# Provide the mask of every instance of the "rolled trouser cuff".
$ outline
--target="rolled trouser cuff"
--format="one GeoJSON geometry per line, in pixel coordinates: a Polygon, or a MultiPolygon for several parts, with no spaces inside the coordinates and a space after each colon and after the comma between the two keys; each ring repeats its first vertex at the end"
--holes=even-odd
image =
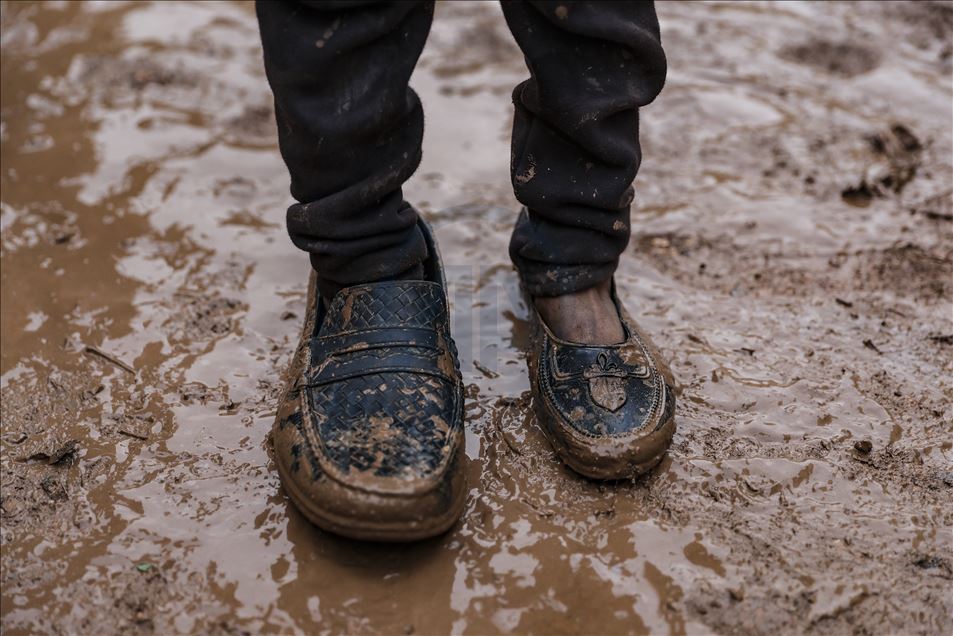
{"type": "Polygon", "coordinates": [[[523,259],[514,261],[520,273],[521,280],[530,296],[554,297],[581,291],[601,284],[611,279],[617,266],[617,261],[612,263],[596,265],[555,265],[529,261],[523,259]]]}
{"type": "Polygon", "coordinates": [[[429,256],[425,241],[418,225],[418,214],[412,206],[403,200],[398,190],[393,198],[398,209],[392,212],[387,205],[379,212],[373,210],[367,215],[355,213],[351,216],[361,221],[353,223],[342,220],[324,223],[324,236],[337,234],[340,238],[315,237],[299,230],[301,225],[320,226],[322,218],[320,202],[308,213],[295,215],[295,207],[306,207],[299,204],[293,205],[288,216],[289,233],[295,245],[309,253],[312,267],[317,272],[317,284],[322,297],[329,299],[344,287],[393,280],[421,279],[423,275],[423,264],[429,256]],[[388,219],[386,231],[380,232],[382,224],[378,219],[388,219]],[[298,221],[299,215],[308,220],[304,225],[298,221]]]}
{"type": "Polygon", "coordinates": [[[619,255],[627,243],[627,234],[620,242],[619,237],[601,237],[599,233],[582,228],[564,227],[541,229],[538,224],[531,223],[529,212],[524,208],[520,213],[510,240],[509,251],[511,259],[519,272],[522,283],[528,293],[533,296],[553,297],[581,291],[609,281],[618,267],[619,255]],[[567,244],[592,246],[587,250],[593,262],[572,262],[570,254],[578,254],[580,250],[564,249],[567,244]],[[548,249],[540,250],[539,244],[547,245],[548,249]]]}

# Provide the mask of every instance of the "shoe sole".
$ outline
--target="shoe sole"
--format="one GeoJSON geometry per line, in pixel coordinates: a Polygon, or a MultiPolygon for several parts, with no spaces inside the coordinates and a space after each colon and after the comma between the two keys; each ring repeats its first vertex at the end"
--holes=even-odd
{"type": "MultiPolygon", "coordinates": [[[[622,474],[612,471],[602,471],[589,465],[580,463],[553,432],[549,423],[540,416],[537,411],[537,418],[540,422],[540,428],[562,462],[575,472],[587,478],[602,481],[613,481],[627,479],[633,479],[652,471],[662,460],[667,452],[676,429],[674,417],[670,418],[651,435],[659,435],[658,441],[647,445],[644,451],[635,455],[633,459],[628,462],[628,469],[622,474]]],[[[539,393],[534,389],[534,399],[539,400],[539,393]]],[[[645,441],[639,440],[639,445],[646,445],[645,441]]]]}
{"type": "MultiPolygon", "coordinates": [[[[351,539],[379,542],[411,542],[431,538],[447,532],[462,515],[466,500],[466,479],[460,480],[460,489],[453,497],[453,505],[442,515],[415,522],[380,522],[334,514],[320,508],[313,500],[302,493],[281,462],[276,460],[279,476],[282,486],[294,505],[311,523],[328,532],[351,539]]],[[[359,499],[363,494],[355,490],[355,508],[359,508],[359,499]]],[[[401,496],[400,499],[413,499],[413,497],[401,496]]]]}

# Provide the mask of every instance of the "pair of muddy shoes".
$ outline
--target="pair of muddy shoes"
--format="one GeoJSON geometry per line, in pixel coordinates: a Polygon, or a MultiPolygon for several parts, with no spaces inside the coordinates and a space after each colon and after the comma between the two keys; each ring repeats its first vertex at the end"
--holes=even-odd
{"type": "MultiPolygon", "coordinates": [[[[449,332],[449,313],[443,269],[431,230],[423,221],[419,222],[429,250],[425,280],[383,282],[342,288],[325,308],[311,276],[305,330],[289,370],[289,386],[279,410],[273,434],[274,455],[283,486],[297,507],[317,526],[351,538],[388,541],[409,541],[433,536],[448,530],[460,515],[465,504],[463,386],[456,349],[449,332]]],[[[660,461],[674,434],[674,396],[671,378],[660,356],[615,299],[627,338],[622,344],[606,346],[581,345],[556,339],[532,308],[534,335],[529,365],[538,419],[562,460],[579,473],[595,479],[624,479],[647,471],[660,461]]]]}

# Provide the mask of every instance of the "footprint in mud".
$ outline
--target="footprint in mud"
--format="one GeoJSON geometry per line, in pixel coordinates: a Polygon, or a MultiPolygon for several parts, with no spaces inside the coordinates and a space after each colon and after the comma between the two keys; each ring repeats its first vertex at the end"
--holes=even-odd
{"type": "Polygon", "coordinates": [[[840,42],[821,39],[812,39],[801,44],[791,45],[781,49],[778,55],[782,59],[814,68],[835,76],[847,78],[856,76],[870,71],[880,65],[880,54],[874,50],[855,43],[844,41],[840,42]]]}

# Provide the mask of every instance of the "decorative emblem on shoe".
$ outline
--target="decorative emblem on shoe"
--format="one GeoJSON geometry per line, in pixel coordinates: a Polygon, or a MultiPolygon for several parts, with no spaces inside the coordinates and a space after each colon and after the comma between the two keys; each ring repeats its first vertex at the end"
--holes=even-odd
{"type": "Polygon", "coordinates": [[[626,379],[629,373],[610,360],[606,352],[601,352],[594,363],[584,371],[583,376],[587,379],[590,397],[595,404],[612,412],[618,410],[626,401],[626,379]]]}

